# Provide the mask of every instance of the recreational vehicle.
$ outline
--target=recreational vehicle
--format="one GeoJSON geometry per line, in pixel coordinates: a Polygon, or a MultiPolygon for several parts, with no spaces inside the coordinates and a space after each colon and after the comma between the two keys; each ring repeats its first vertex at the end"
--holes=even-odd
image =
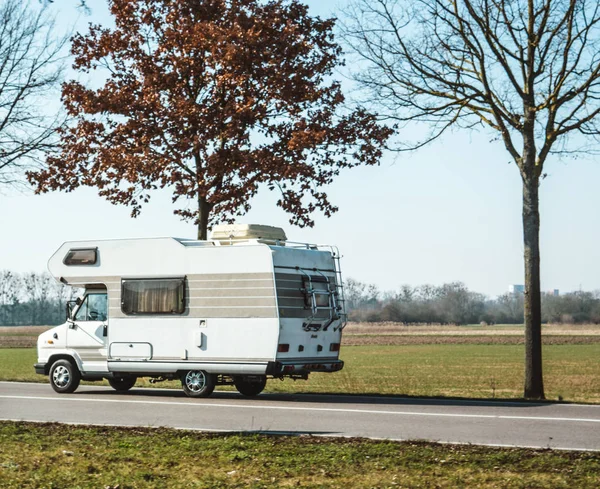
{"type": "Polygon", "coordinates": [[[339,353],[345,315],[339,251],[333,247],[289,242],[280,228],[252,225],[216,226],[210,240],[200,241],[174,238],[130,239],[65,242],[49,260],[48,269],[59,282],[84,291],[77,300],[68,302],[66,323],[41,334],[38,340],[38,361],[34,369],[39,374],[48,375],[52,388],[59,393],[74,392],[81,380],[94,381],[106,379],[116,391],[127,391],[142,377],[150,377],[150,382],[179,379],[186,394],[192,397],[209,397],[216,385],[234,385],[241,394],[253,397],[263,390],[268,378],[307,379],[310,372],[335,372],[343,368],[339,353]]]}

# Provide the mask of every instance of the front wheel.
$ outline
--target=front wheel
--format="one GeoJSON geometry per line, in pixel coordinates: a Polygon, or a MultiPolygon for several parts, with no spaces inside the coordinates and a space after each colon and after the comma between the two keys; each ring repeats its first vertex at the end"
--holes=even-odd
{"type": "Polygon", "coordinates": [[[134,376],[128,376],[126,377],[119,377],[111,378],[107,379],[111,387],[118,392],[125,392],[131,389],[135,384],[138,378],[134,376]]]}
{"type": "Polygon", "coordinates": [[[57,360],[52,366],[49,373],[50,384],[55,391],[59,393],[71,393],[76,390],[80,383],[81,375],[77,367],[68,360],[63,359],[61,360],[57,360]]]}
{"type": "Polygon", "coordinates": [[[201,398],[210,396],[214,390],[215,386],[215,379],[213,375],[201,370],[192,370],[184,373],[181,378],[182,386],[184,392],[187,396],[192,397],[201,398]]]}
{"type": "Polygon", "coordinates": [[[234,382],[235,386],[239,393],[245,396],[250,397],[256,396],[261,393],[264,389],[267,381],[266,376],[234,376],[234,382]]]}

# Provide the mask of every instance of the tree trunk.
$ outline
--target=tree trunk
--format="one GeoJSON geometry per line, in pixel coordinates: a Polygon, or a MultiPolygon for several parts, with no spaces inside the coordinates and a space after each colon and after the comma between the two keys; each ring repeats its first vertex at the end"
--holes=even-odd
{"type": "Polygon", "coordinates": [[[523,178],[523,217],[525,280],[524,312],[525,334],[525,376],[524,397],[530,399],[544,399],[542,364],[541,312],[540,267],[539,236],[540,221],[539,212],[539,178],[535,171],[523,178]]]}
{"type": "Polygon", "coordinates": [[[208,227],[209,217],[212,207],[202,195],[198,195],[198,216],[197,220],[198,232],[198,240],[207,240],[208,227]]]}

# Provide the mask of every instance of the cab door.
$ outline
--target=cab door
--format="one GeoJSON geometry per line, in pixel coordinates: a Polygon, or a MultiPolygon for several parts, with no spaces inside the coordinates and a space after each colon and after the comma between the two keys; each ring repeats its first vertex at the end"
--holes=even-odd
{"type": "Polygon", "coordinates": [[[102,291],[87,292],[74,315],[67,333],[67,347],[77,352],[83,362],[83,369],[86,373],[99,372],[107,372],[107,364],[106,359],[107,355],[108,307],[107,293],[102,291]]]}

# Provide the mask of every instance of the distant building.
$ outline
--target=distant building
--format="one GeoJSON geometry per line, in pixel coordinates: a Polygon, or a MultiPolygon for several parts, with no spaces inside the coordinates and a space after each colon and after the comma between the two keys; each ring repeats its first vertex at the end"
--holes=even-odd
{"type": "Polygon", "coordinates": [[[509,285],[509,293],[514,294],[524,294],[525,290],[525,286],[520,284],[511,284],[513,285],[509,285]]]}
{"type": "MultiPolygon", "coordinates": [[[[510,294],[524,294],[525,290],[525,286],[520,284],[512,284],[508,286],[508,290],[510,294]]],[[[550,296],[554,296],[556,297],[560,295],[560,293],[559,289],[552,289],[545,293],[550,296]]]]}

